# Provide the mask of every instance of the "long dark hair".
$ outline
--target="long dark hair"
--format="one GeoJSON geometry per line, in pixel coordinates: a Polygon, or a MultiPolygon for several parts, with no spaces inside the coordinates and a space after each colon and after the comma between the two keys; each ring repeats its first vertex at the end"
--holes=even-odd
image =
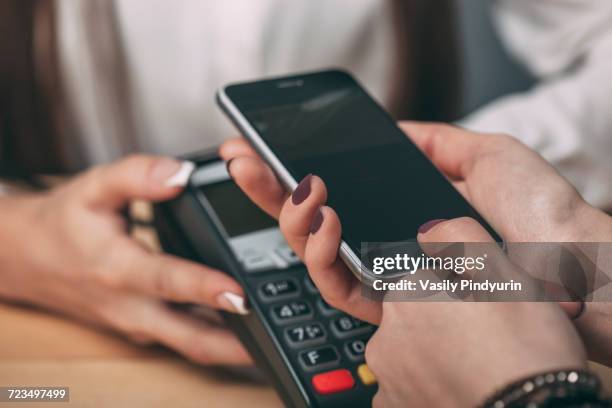
{"type": "Polygon", "coordinates": [[[51,0],[1,0],[0,5],[0,173],[6,177],[19,176],[44,172],[56,172],[61,170],[61,151],[59,140],[56,136],[58,124],[54,122],[54,115],[59,105],[59,99],[51,100],[60,88],[56,69],[53,28],[53,5],[51,0]],[[37,72],[37,67],[44,66],[44,75],[49,80],[43,82],[41,72],[37,72]],[[44,53],[36,53],[35,46],[43,48],[44,53]],[[39,25],[35,31],[35,22],[39,25]],[[57,103],[56,107],[50,102],[57,103]]]}
{"type": "Polygon", "coordinates": [[[462,67],[459,50],[459,28],[454,0],[394,0],[393,6],[398,43],[395,66],[400,70],[394,77],[397,82],[394,88],[395,94],[392,111],[397,119],[407,119],[423,121],[437,121],[446,122],[456,120],[460,112],[462,67]]]}

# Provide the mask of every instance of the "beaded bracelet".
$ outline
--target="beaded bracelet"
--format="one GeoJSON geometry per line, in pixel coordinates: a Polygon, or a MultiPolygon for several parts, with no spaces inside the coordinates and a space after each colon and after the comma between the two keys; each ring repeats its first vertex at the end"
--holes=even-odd
{"type": "Polygon", "coordinates": [[[598,402],[601,389],[601,384],[597,376],[587,371],[581,370],[559,370],[559,371],[543,373],[513,383],[491,397],[481,406],[485,408],[513,408],[517,407],[540,408],[557,405],[563,402],[598,402]]]}

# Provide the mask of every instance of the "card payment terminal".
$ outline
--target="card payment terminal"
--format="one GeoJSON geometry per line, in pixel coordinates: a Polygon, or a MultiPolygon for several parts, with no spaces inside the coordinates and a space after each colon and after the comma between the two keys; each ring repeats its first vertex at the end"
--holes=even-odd
{"type": "Polygon", "coordinates": [[[286,405],[292,407],[369,407],[377,388],[376,381],[364,361],[365,346],[375,327],[339,311],[326,304],[309,278],[306,269],[284,240],[275,221],[257,207],[242,193],[229,176],[224,163],[213,154],[206,154],[194,160],[197,166],[185,191],[175,200],[155,205],[156,224],[162,245],[167,252],[201,262],[231,274],[244,288],[251,311],[246,317],[223,312],[226,322],[239,337],[258,365],[272,381],[286,405]]]}

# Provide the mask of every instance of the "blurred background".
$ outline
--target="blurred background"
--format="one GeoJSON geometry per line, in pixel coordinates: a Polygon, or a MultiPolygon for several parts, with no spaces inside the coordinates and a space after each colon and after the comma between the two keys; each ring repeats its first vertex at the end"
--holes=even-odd
{"type": "Polygon", "coordinates": [[[499,33],[494,26],[490,0],[455,0],[458,13],[459,25],[458,30],[463,58],[462,81],[462,100],[461,115],[465,116],[499,96],[515,92],[525,91],[535,83],[535,79],[531,76],[524,66],[520,65],[513,57],[509,55],[500,38],[499,33]]]}
{"type": "MultiPolygon", "coordinates": [[[[215,145],[236,133],[214,104],[214,90],[225,81],[340,64],[351,69],[398,118],[457,121],[503,96],[530,90],[544,84],[545,98],[514,100],[519,109],[506,106],[491,114],[480,128],[510,132],[537,150],[571,180],[590,202],[602,208],[612,208],[610,95],[612,4],[609,0],[577,0],[538,2],[531,0],[291,0],[241,0],[115,0],[126,19],[136,23],[117,30],[113,0],[0,0],[0,196],[5,179],[32,178],[41,173],[76,173],[95,163],[108,162],[135,151],[180,155],[215,145]],[[365,40],[388,34],[382,20],[371,19],[370,10],[389,13],[391,3],[405,7],[417,4],[420,17],[435,16],[436,24],[424,18],[405,28],[407,37],[419,32],[418,58],[399,52],[411,68],[403,82],[393,83],[385,65],[378,64],[381,44],[365,40]],[[534,75],[513,57],[500,36],[499,21],[492,13],[493,6],[512,5],[514,31],[530,30],[560,46],[545,48],[551,55],[537,53],[551,68],[534,75]],[[352,47],[345,57],[342,42],[329,33],[345,22],[349,13],[360,37],[346,41],[352,47]],[[243,23],[262,37],[262,50],[273,44],[269,55],[244,46],[250,36],[241,32],[243,23]],[[297,41],[294,45],[277,35],[304,18],[304,25],[296,24],[296,39],[316,37],[319,42],[297,41]],[[258,4],[269,6],[271,28],[258,30],[258,22],[268,20],[256,13],[258,4]],[[238,20],[223,21],[207,12],[214,3],[238,20]],[[54,14],[59,21],[62,50],[50,40],[56,27],[48,17],[54,14]],[[313,4],[328,7],[332,15],[320,16],[313,4]],[[390,95],[395,88],[410,95],[390,95]],[[206,25],[217,23],[216,30],[207,31],[206,25]],[[367,31],[358,29],[361,22],[367,23],[367,31]],[[278,15],[286,12],[288,23],[278,15]],[[209,51],[215,60],[208,65],[209,51]],[[325,53],[324,46],[337,47],[325,53]],[[214,66],[210,73],[201,67],[214,66]]],[[[136,346],[121,336],[35,309],[0,302],[0,384],[67,384],[79,391],[75,406],[168,406],[188,394],[198,407],[203,399],[211,406],[236,406],[247,401],[268,407],[280,404],[270,387],[191,364],[177,355],[158,348],[136,346]]],[[[548,42],[530,43],[513,41],[531,52],[548,42]]]]}

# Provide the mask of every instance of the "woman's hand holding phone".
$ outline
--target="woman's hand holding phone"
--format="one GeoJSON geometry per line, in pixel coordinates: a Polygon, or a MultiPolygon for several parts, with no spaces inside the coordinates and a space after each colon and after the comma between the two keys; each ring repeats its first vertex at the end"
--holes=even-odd
{"type": "MultiPolygon", "coordinates": [[[[413,141],[453,183],[462,194],[507,242],[601,241],[612,238],[612,227],[608,216],[589,206],[569,183],[564,179],[541,157],[514,139],[507,136],[478,134],[447,125],[403,122],[401,127],[413,141]]],[[[279,221],[280,227],[295,252],[304,260],[314,281],[330,304],[374,324],[380,320],[380,306],[362,297],[359,283],[337,256],[341,233],[341,224],[333,209],[325,206],[327,193],[324,181],[315,175],[309,176],[302,180],[291,197],[282,187],[271,170],[243,139],[232,139],[221,146],[220,153],[225,160],[232,160],[228,167],[234,180],[253,201],[279,221]]],[[[572,305],[568,305],[568,313],[572,311],[572,305]]],[[[446,223],[445,229],[455,224],[446,223]]]]}
{"type": "MultiPolygon", "coordinates": [[[[235,139],[225,143],[219,152],[228,162],[230,174],[253,201],[279,220],[281,230],[294,250],[304,261],[313,280],[328,303],[357,317],[381,326],[367,345],[366,361],[379,380],[379,391],[374,400],[374,406],[473,406],[481,403],[497,389],[514,380],[543,371],[566,368],[584,368],[585,352],[576,332],[559,307],[549,303],[464,303],[374,302],[362,296],[360,284],[338,257],[342,225],[333,209],[325,206],[327,194],[324,182],[315,175],[306,176],[290,196],[284,191],[272,172],[243,140],[235,139]]],[[[567,183],[535,153],[506,137],[475,135],[449,126],[405,124],[404,128],[418,145],[453,182],[462,193],[499,231],[515,240],[532,238],[538,233],[532,229],[520,233],[541,210],[549,213],[540,226],[542,235],[563,232],[565,239],[578,239],[581,231],[571,228],[575,216],[594,214],[567,183]],[[512,167],[520,164],[523,174],[537,173],[542,177],[537,186],[521,187],[501,176],[521,177],[512,167]],[[527,192],[530,198],[545,196],[546,208],[539,207],[534,203],[520,203],[520,197],[509,203],[506,196],[514,194],[513,190],[527,192]],[[491,185],[496,185],[496,194],[490,194],[491,185]],[[517,215],[511,219],[505,218],[508,213],[517,215]]],[[[435,223],[425,223],[416,236],[420,242],[490,242],[494,239],[473,219],[462,218],[435,223]]]]}
{"type": "MultiPolygon", "coordinates": [[[[442,348],[438,373],[447,372],[448,386],[454,383],[461,386],[452,388],[458,395],[469,389],[470,384],[457,381],[458,376],[473,377],[457,357],[460,349],[469,354],[473,366],[486,366],[509,355],[524,356],[510,361],[498,361],[507,371],[487,373],[490,382],[482,381],[488,392],[521,374],[541,368],[550,369],[559,363],[577,367],[584,363],[583,352],[572,327],[556,305],[543,303],[530,306],[509,303],[471,304],[432,304],[385,302],[382,306],[362,297],[359,283],[338,257],[341,224],[334,210],[325,206],[326,191],[324,182],[315,175],[306,178],[291,196],[284,190],[269,167],[262,161],[244,140],[235,139],[225,143],[219,152],[229,163],[230,173],[237,183],[254,202],[279,220],[281,229],[295,252],[304,260],[315,283],[328,303],[357,317],[381,326],[368,346],[366,358],[381,381],[381,390],[377,399],[390,403],[393,392],[385,393],[385,389],[399,391],[413,380],[423,389],[426,385],[417,381],[415,372],[407,373],[409,367],[424,367],[417,357],[437,348],[438,340],[449,336],[448,348],[442,348]],[[523,333],[554,351],[528,350],[521,338],[487,326],[490,321],[478,316],[491,316],[498,321],[512,322],[512,333],[523,333]],[[510,349],[516,349],[517,353],[501,354],[495,346],[474,354],[472,344],[502,344],[514,338],[515,344],[505,344],[510,349]],[[395,358],[386,351],[402,345],[392,345],[392,339],[403,339],[416,331],[419,336],[411,336],[402,358],[395,358]],[[473,333],[485,338],[468,338],[473,333]],[[457,365],[448,367],[449,361],[457,361],[457,365]],[[436,321],[435,331],[427,329],[436,321]],[[406,333],[397,334],[405,325],[406,333]]],[[[478,134],[445,125],[404,123],[402,127],[411,138],[448,177],[480,214],[484,216],[506,241],[609,241],[612,237],[612,222],[608,216],[589,206],[569,184],[541,157],[510,137],[478,134]]],[[[440,223],[418,234],[420,241],[488,241],[493,239],[474,220],[463,218],[440,223]]],[[[606,348],[601,339],[612,339],[612,324],[601,326],[603,312],[590,305],[577,323],[590,355],[612,362],[602,351],[606,348]]],[[[578,312],[579,304],[565,304],[566,313],[572,316],[578,312]]],[[[431,393],[412,393],[433,397],[442,394],[431,389],[431,393]]]]}

